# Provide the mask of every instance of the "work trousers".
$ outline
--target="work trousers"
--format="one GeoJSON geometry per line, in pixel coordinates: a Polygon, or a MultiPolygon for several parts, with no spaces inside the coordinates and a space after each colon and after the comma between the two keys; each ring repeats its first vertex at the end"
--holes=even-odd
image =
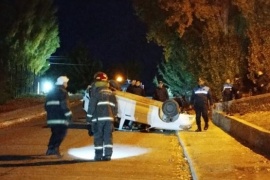
{"type": "Polygon", "coordinates": [[[59,148],[59,147],[64,139],[67,133],[67,126],[65,125],[54,125],[52,126],[51,127],[51,136],[49,142],[48,147],[52,149],[53,148],[59,148]]]}
{"type": "Polygon", "coordinates": [[[230,96],[223,96],[223,111],[228,114],[232,113],[231,112],[232,97],[230,96]]]}
{"type": "Polygon", "coordinates": [[[92,125],[94,137],[95,159],[96,158],[102,158],[103,154],[105,156],[111,157],[112,156],[113,146],[113,142],[112,133],[114,128],[113,123],[112,121],[108,120],[104,121],[101,121],[93,122],[92,125]]]}
{"type": "Polygon", "coordinates": [[[202,105],[204,106],[196,106],[194,107],[196,115],[196,123],[199,129],[200,127],[201,129],[201,117],[204,119],[205,125],[208,125],[208,120],[209,122],[208,115],[208,106],[206,105],[202,105]]]}

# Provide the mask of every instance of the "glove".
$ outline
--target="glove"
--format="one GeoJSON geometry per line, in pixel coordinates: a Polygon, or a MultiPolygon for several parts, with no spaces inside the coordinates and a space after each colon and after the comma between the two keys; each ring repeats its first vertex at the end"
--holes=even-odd
{"type": "Polygon", "coordinates": [[[90,137],[94,135],[92,128],[92,124],[88,123],[87,124],[88,134],[90,137]]]}
{"type": "Polygon", "coordinates": [[[72,115],[68,116],[67,115],[67,120],[69,124],[72,124],[73,123],[72,116],[72,115]]]}
{"type": "Polygon", "coordinates": [[[87,113],[86,122],[90,124],[92,123],[92,115],[88,115],[87,113]]]}
{"type": "Polygon", "coordinates": [[[114,117],[114,122],[117,123],[119,123],[119,120],[117,116],[114,117]]]}

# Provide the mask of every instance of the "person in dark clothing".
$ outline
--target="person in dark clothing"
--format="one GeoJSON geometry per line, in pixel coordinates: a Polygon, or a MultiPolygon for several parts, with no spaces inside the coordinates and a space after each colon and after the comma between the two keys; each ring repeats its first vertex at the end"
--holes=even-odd
{"type": "Polygon", "coordinates": [[[255,85],[257,90],[257,94],[264,94],[268,92],[268,88],[267,90],[268,86],[269,80],[268,76],[261,71],[258,71],[258,76],[255,82],[255,85]]]}
{"type": "Polygon", "coordinates": [[[195,111],[196,115],[196,120],[197,128],[196,132],[200,132],[202,131],[201,126],[201,115],[203,118],[205,123],[204,130],[207,130],[209,126],[208,120],[209,121],[208,117],[209,103],[211,107],[213,104],[212,94],[210,88],[205,85],[205,81],[201,78],[198,78],[198,86],[195,87],[192,92],[190,103],[193,107],[195,111]]]}
{"type": "Polygon", "coordinates": [[[94,93],[93,91],[87,114],[87,122],[91,124],[94,140],[95,155],[94,160],[97,161],[110,161],[112,156],[113,148],[112,133],[114,129],[114,122],[118,112],[117,100],[115,95],[109,87],[108,78],[106,74],[101,72],[96,76],[96,80],[95,85],[96,89],[94,93]]]}
{"type": "Polygon", "coordinates": [[[235,75],[234,80],[232,87],[232,90],[234,99],[240,99],[242,98],[242,94],[243,84],[239,76],[240,75],[235,75]]]}
{"type": "Polygon", "coordinates": [[[180,113],[183,113],[187,111],[189,107],[189,105],[185,97],[186,96],[180,95],[175,95],[173,99],[174,100],[178,103],[180,109],[180,113]]]}
{"type": "Polygon", "coordinates": [[[226,112],[226,114],[231,115],[232,115],[230,110],[231,102],[233,99],[233,85],[231,83],[230,79],[226,79],[226,81],[223,85],[222,92],[222,97],[224,112],[226,112]]]}
{"type": "MultiPolygon", "coordinates": [[[[132,88],[132,94],[135,94],[141,96],[145,96],[145,92],[141,85],[141,81],[140,80],[136,80],[135,86],[132,88]]],[[[131,130],[132,130],[134,122],[133,121],[129,121],[128,124],[128,129],[131,130]]],[[[145,125],[141,125],[141,127],[145,128],[147,126],[145,125]]],[[[134,125],[137,126],[137,123],[134,125]]]]}
{"type": "Polygon", "coordinates": [[[46,154],[47,155],[58,155],[56,156],[61,157],[60,153],[59,148],[66,135],[68,126],[71,121],[72,113],[70,110],[68,103],[68,93],[66,90],[69,79],[65,76],[61,76],[57,79],[56,86],[52,91],[50,91],[46,97],[45,105],[45,109],[47,113],[47,124],[51,129],[51,136],[49,140],[48,147],[46,154]]]}
{"type": "Polygon", "coordinates": [[[167,90],[164,86],[163,82],[161,81],[159,81],[159,83],[156,89],[155,90],[153,97],[153,99],[159,101],[164,102],[169,99],[169,96],[167,90]]]}
{"type": "Polygon", "coordinates": [[[132,80],[130,84],[128,86],[126,90],[126,92],[131,93],[133,93],[133,88],[134,88],[136,84],[136,80],[132,80]]]}
{"type": "Polygon", "coordinates": [[[145,92],[141,85],[141,81],[137,80],[135,86],[133,88],[133,94],[135,94],[141,96],[145,96],[145,92]]]}

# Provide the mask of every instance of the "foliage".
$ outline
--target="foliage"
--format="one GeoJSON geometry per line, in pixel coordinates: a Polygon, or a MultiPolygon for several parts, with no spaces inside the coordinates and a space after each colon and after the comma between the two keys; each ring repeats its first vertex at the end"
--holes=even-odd
{"type": "Polygon", "coordinates": [[[167,12],[160,8],[157,1],[151,1],[135,0],[134,4],[137,14],[146,24],[148,28],[147,39],[154,42],[163,47],[165,62],[161,63],[158,67],[158,73],[156,78],[163,79],[172,92],[176,94],[187,94],[192,83],[193,76],[189,73],[189,69],[186,62],[187,60],[186,50],[174,29],[164,24],[166,17],[167,12]],[[151,9],[151,11],[148,10],[151,9]]]}
{"type": "Polygon", "coordinates": [[[248,47],[248,65],[249,76],[252,81],[255,77],[255,73],[259,70],[263,70],[269,77],[270,73],[270,38],[269,34],[270,28],[270,2],[267,0],[252,0],[244,2],[240,0],[233,0],[232,3],[237,6],[237,7],[241,12],[243,16],[247,22],[247,27],[246,34],[251,44],[248,47]]]}
{"type": "MultiPolygon", "coordinates": [[[[142,0],[133,0],[137,14],[147,25],[148,31],[147,37],[163,47],[165,60],[173,62],[162,64],[163,69],[171,69],[172,65],[176,67],[181,66],[181,68],[175,69],[173,73],[181,79],[178,71],[189,74],[187,77],[195,77],[202,76],[208,81],[208,85],[212,88],[216,97],[220,99],[222,85],[227,78],[231,79],[238,73],[244,80],[247,74],[251,79],[254,78],[254,72],[258,70],[263,70],[269,73],[269,51],[269,35],[268,37],[269,27],[270,3],[266,0],[253,1],[230,0],[217,0],[213,1],[201,0],[155,0],[146,2],[142,0]],[[185,58],[178,56],[180,51],[184,54],[186,54],[185,58]],[[182,43],[174,43],[178,41],[182,43]]],[[[166,72],[161,69],[159,72],[163,76],[163,80],[172,75],[166,72]]],[[[172,82],[169,86],[174,86],[172,82]]]]}
{"type": "Polygon", "coordinates": [[[24,1],[16,0],[11,1],[2,1],[0,4],[0,27],[5,27],[3,31],[1,28],[0,35],[1,39],[0,44],[0,49],[1,55],[0,59],[4,74],[8,78],[5,83],[8,84],[13,96],[18,92],[18,88],[17,83],[20,82],[26,87],[33,85],[35,75],[41,74],[48,68],[48,64],[46,61],[55,50],[59,47],[58,26],[57,21],[55,16],[56,10],[53,6],[53,0],[28,0],[24,1]],[[31,76],[28,76],[30,72],[31,76]]]}

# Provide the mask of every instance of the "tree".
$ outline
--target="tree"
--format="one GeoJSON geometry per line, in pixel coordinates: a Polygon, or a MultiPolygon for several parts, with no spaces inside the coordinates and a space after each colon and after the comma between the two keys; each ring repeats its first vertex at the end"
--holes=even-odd
{"type": "Polygon", "coordinates": [[[260,70],[264,71],[270,77],[270,39],[269,35],[270,27],[270,4],[268,0],[254,0],[246,1],[236,0],[232,0],[232,3],[238,8],[246,22],[246,29],[245,33],[248,38],[250,42],[248,48],[248,64],[249,78],[253,81],[256,71],[260,70]]]}
{"type": "Polygon", "coordinates": [[[203,1],[199,0],[190,1],[174,0],[161,0],[150,3],[145,3],[140,0],[136,0],[138,15],[140,15],[144,22],[148,24],[149,32],[156,41],[161,42],[164,47],[166,61],[172,61],[183,66],[187,73],[194,77],[193,80],[202,75],[206,79],[217,97],[221,95],[220,88],[225,80],[227,78],[231,78],[237,73],[243,73],[245,65],[245,58],[247,54],[246,48],[246,38],[243,34],[240,34],[235,24],[238,17],[241,17],[241,13],[236,7],[232,5],[230,0],[203,1]],[[178,44],[178,48],[186,51],[186,58],[180,58],[173,52],[177,52],[177,47],[175,41],[180,38],[182,43],[178,44]],[[170,31],[161,31],[164,33],[156,33],[161,29],[170,29],[170,31]],[[155,17],[150,16],[156,13],[160,14],[155,17]],[[175,58],[182,59],[178,63],[175,58]],[[150,21],[148,17],[153,17],[150,21]],[[163,41],[157,41],[161,39],[163,41]]]}
{"type": "Polygon", "coordinates": [[[3,39],[0,45],[1,52],[5,52],[1,56],[1,62],[6,70],[5,73],[8,78],[9,90],[16,90],[12,93],[15,97],[18,87],[18,82],[26,86],[32,86],[34,81],[33,77],[42,73],[49,67],[47,61],[46,61],[55,50],[59,47],[58,26],[56,16],[55,17],[56,10],[53,5],[53,0],[28,0],[24,1],[16,0],[11,1],[5,1],[0,4],[2,10],[5,6],[10,12],[0,11],[1,22],[0,23],[1,27],[5,27],[7,31],[1,31],[1,36],[3,39]],[[34,75],[28,77],[29,73],[25,74],[26,71],[34,75]],[[1,21],[3,20],[8,20],[8,22],[1,21]]]}
{"type": "Polygon", "coordinates": [[[166,84],[170,88],[173,93],[187,94],[189,90],[187,84],[192,84],[192,79],[194,78],[191,73],[188,73],[189,69],[187,65],[187,52],[183,45],[183,41],[178,37],[177,32],[175,32],[174,28],[167,26],[165,22],[167,13],[166,11],[160,8],[158,1],[151,1],[135,0],[134,5],[138,16],[145,22],[148,29],[147,35],[147,39],[156,43],[163,48],[164,54],[164,58],[165,62],[161,63],[158,67],[158,72],[157,76],[164,80],[166,84]]]}

